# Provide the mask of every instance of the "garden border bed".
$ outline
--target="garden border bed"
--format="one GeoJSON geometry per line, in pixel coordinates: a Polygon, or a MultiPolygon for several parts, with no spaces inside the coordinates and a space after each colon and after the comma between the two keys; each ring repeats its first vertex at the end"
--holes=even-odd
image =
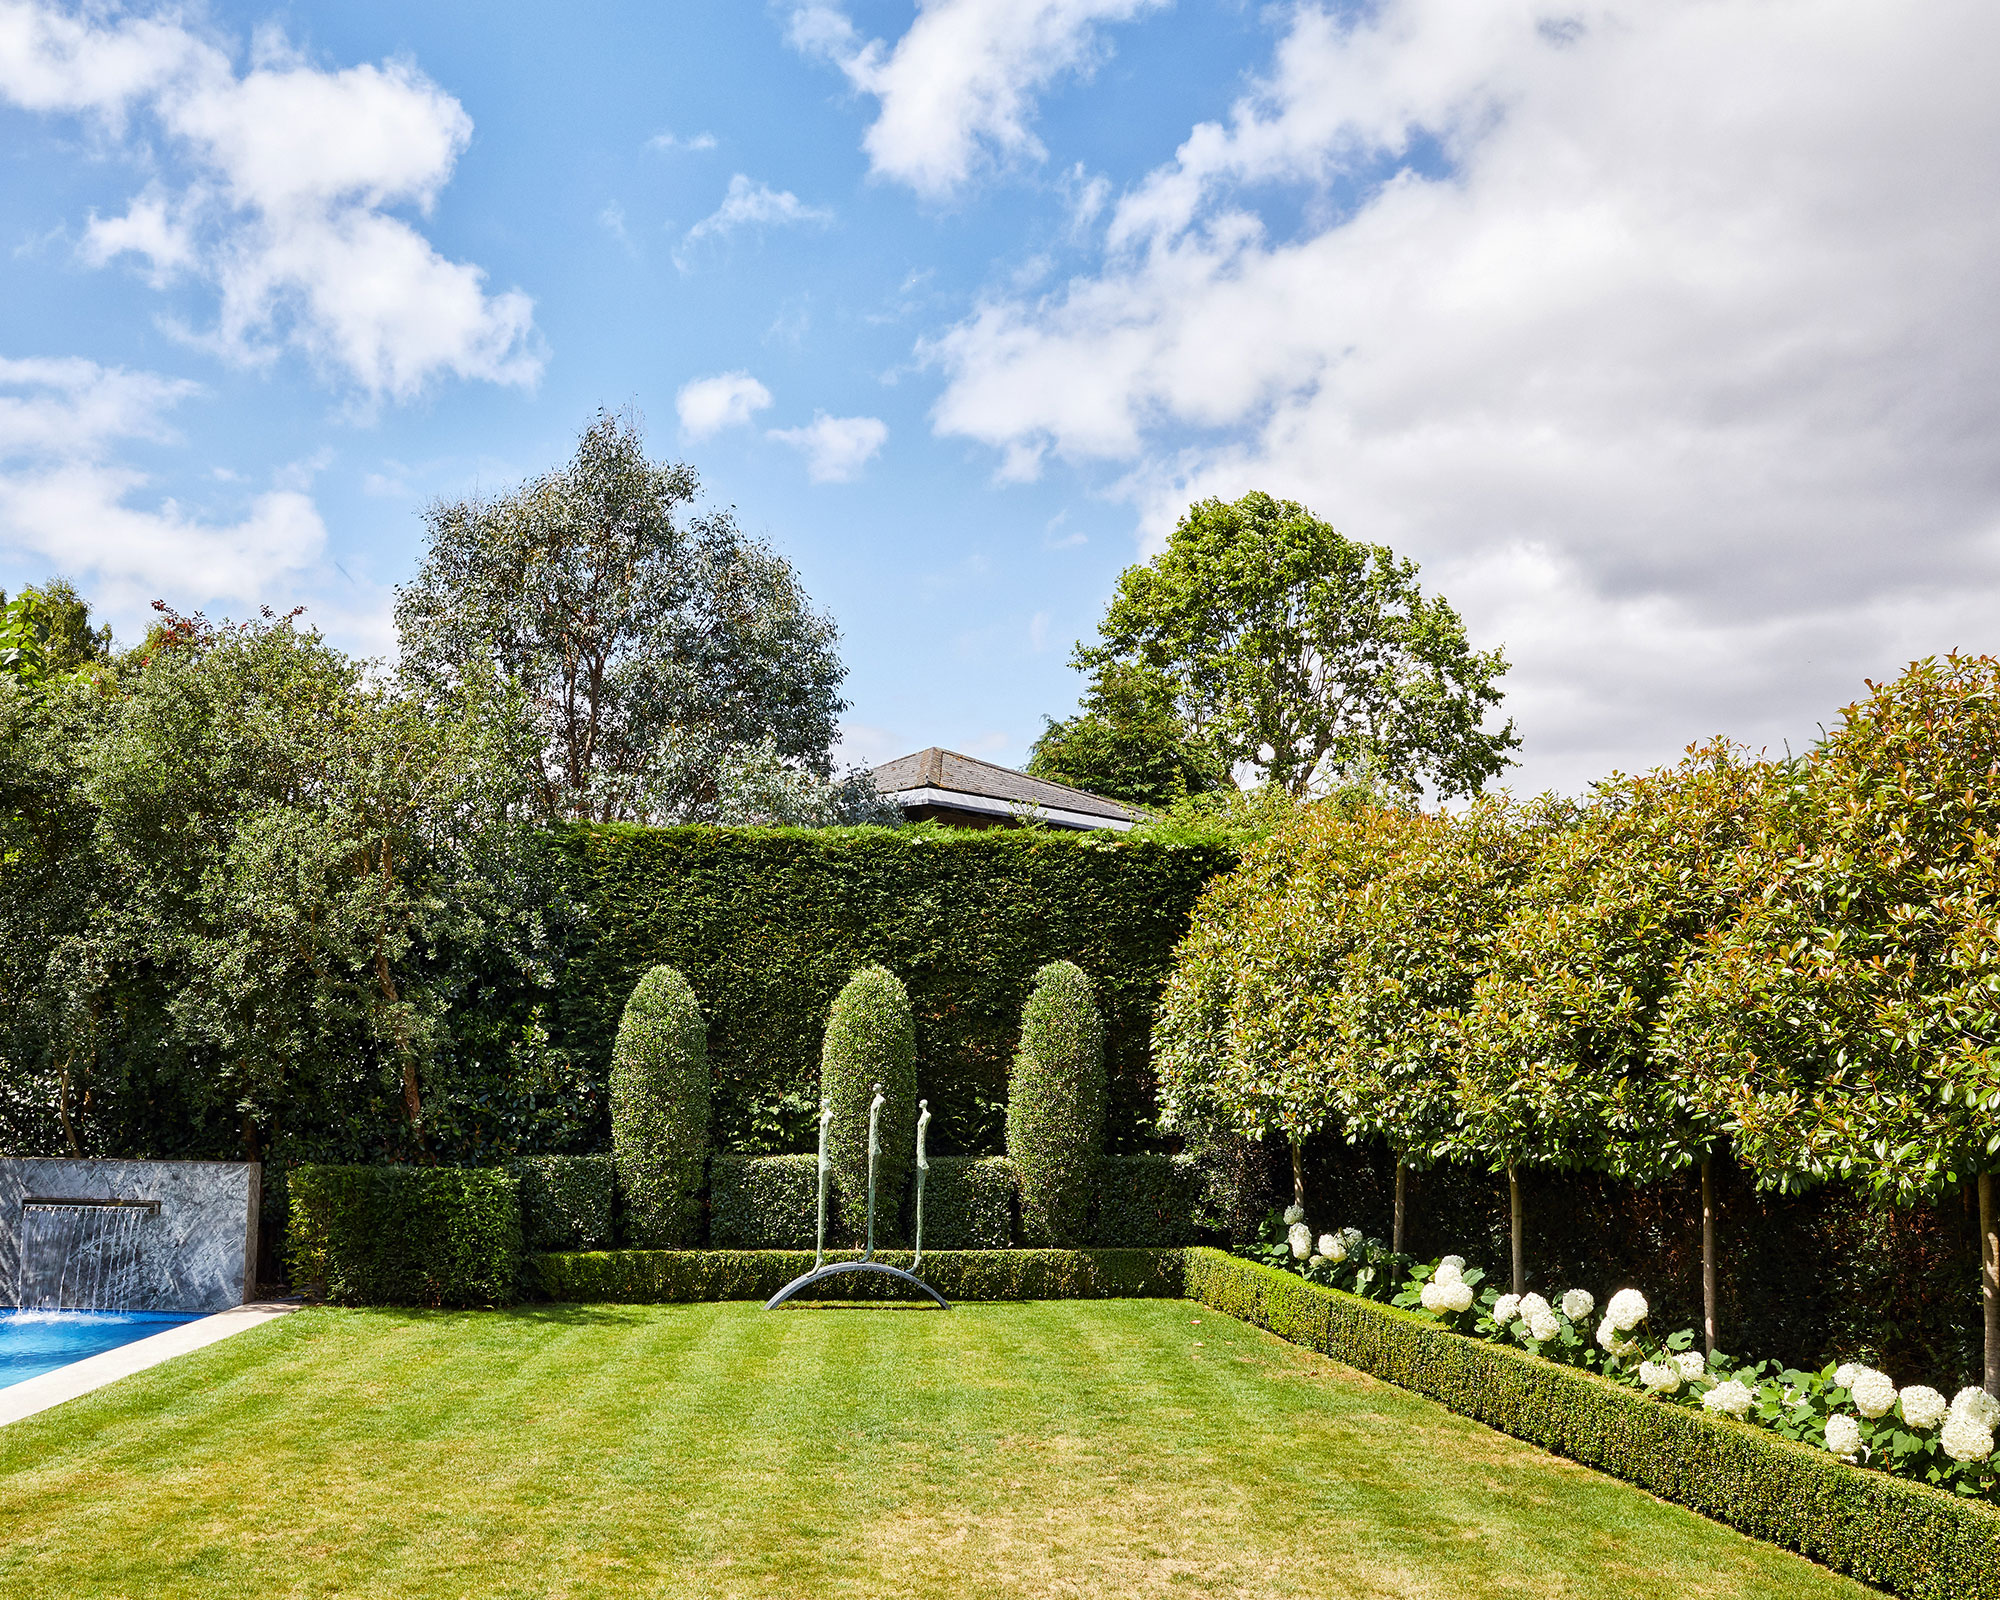
{"type": "Polygon", "coordinates": [[[1557,1365],[1519,1350],[1460,1335],[1423,1318],[1204,1246],[1183,1252],[1187,1298],[1442,1404],[1459,1414],[1638,1486],[1660,1497],[1911,1600],[1973,1600],[2000,1596],[2000,1509],[1925,1485],[1850,1466],[1819,1450],[1711,1413],[1645,1398],[1586,1371],[1557,1365]]]}

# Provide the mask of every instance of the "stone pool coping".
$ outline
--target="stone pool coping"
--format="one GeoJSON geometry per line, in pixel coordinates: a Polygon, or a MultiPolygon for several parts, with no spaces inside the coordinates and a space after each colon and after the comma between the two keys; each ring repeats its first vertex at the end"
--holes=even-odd
{"type": "Polygon", "coordinates": [[[23,1419],[166,1361],[303,1308],[299,1302],[268,1301],[248,1303],[221,1311],[70,1363],[52,1371],[0,1389],[0,1427],[23,1419]]]}

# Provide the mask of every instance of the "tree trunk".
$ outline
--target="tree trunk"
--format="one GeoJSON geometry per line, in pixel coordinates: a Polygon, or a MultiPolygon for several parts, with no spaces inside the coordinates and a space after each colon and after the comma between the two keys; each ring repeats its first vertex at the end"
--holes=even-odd
{"type": "Polygon", "coordinates": [[[1512,1279],[1512,1292],[1517,1296],[1526,1293],[1523,1259],[1523,1203],[1519,1181],[1514,1165],[1510,1162],[1506,1168],[1510,1188],[1512,1279]]]}
{"type": "Polygon", "coordinates": [[[1399,1256],[1403,1253],[1405,1224],[1406,1164],[1399,1156],[1395,1170],[1393,1211],[1392,1252],[1399,1256]]]}
{"type": "Polygon", "coordinates": [[[1702,1217],[1702,1278],[1704,1317],[1703,1328],[1706,1353],[1713,1354],[1717,1347],[1717,1287],[1712,1172],[1712,1158],[1705,1156],[1700,1167],[1702,1217]]]}
{"type": "Polygon", "coordinates": [[[1293,1203],[1303,1211],[1305,1204],[1305,1186],[1303,1174],[1301,1142],[1295,1137],[1288,1136],[1294,1189],[1293,1203]]]}
{"type": "Polygon", "coordinates": [[[1981,1293],[1984,1316],[1984,1387],[1989,1394],[2000,1396],[2000,1231],[1996,1231],[1994,1200],[1994,1173],[1980,1173],[1978,1180],[1981,1252],[1981,1293]]]}
{"type": "Polygon", "coordinates": [[[59,1071],[58,1090],[58,1111],[66,1140],[72,1156],[81,1156],[80,1146],[69,1109],[69,1061],[66,1057],[59,1071]]]}

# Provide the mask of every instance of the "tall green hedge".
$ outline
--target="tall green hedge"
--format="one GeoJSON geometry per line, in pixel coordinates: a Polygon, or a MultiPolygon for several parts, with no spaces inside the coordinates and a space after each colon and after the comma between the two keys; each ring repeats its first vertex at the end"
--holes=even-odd
{"type": "Polygon", "coordinates": [[[1209,1249],[1190,1249],[1185,1255],[1186,1296],[1386,1381],[1430,1397],[1462,1415],[1638,1485],[1648,1491],[1912,1600],[1996,1600],[2000,1595],[2000,1509],[1924,1485],[1847,1465],[1822,1450],[1705,1411],[1663,1404],[1579,1369],[1560,1366],[1513,1348],[1457,1335],[1434,1322],[1209,1249]]]}
{"type": "Polygon", "coordinates": [[[826,1143],[841,1232],[859,1243],[866,1234],[868,1216],[870,1107],[878,1084],[885,1101],[877,1123],[876,1192],[876,1241],[891,1242],[899,1235],[899,1210],[904,1181],[913,1164],[917,1115],[914,1024],[908,992],[894,974],[877,965],[856,970],[834,1001],[827,1018],[821,1057],[820,1091],[833,1110],[826,1143]]]}
{"type": "Polygon", "coordinates": [[[523,1252],[519,1194],[514,1178],[498,1169],[390,1166],[305,1166],[289,1172],[289,1269],[292,1284],[342,1305],[398,1304],[452,1307],[495,1306],[513,1301],[523,1252]]]}
{"type": "Polygon", "coordinates": [[[663,965],[650,968],[633,988],[623,1013],[613,1050],[610,1089],[613,1152],[625,1205],[625,1232],[634,1243],[657,1247],[689,1246],[700,1242],[699,1194],[704,1179],[709,1136],[710,1088],[705,1025],[693,991],[682,973],[663,965]]]}
{"type": "Polygon", "coordinates": [[[1071,961],[1056,961],[1041,968],[1023,1012],[1020,1042],[1009,1083],[1007,1146],[1019,1187],[1023,1241],[1030,1247],[1072,1246],[1085,1242],[1091,1198],[1091,1162],[1100,1153],[1103,1136],[1105,1088],[1103,1023],[1089,976],[1071,961]]]}
{"type": "Polygon", "coordinates": [[[645,968],[664,962],[684,973],[704,1002],[714,1085],[713,1146],[757,1154],[811,1149],[822,1018],[853,970],[876,962],[898,973],[911,996],[934,1154],[1000,1154],[1007,1076],[1034,973],[1049,960],[1072,959],[1093,975],[1106,1027],[1108,1151],[1145,1149],[1154,1115],[1149,1029],[1155,1000],[1202,886],[1235,861],[1229,849],[1040,830],[784,830],[589,826],[565,837],[570,893],[584,911],[560,977],[551,1029],[554,1043],[596,1074],[606,1071],[624,999],[645,968]]]}

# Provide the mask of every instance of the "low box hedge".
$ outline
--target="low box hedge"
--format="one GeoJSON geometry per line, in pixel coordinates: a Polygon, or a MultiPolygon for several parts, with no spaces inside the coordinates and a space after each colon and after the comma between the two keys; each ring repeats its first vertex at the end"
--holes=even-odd
{"type": "Polygon", "coordinates": [[[388,1166],[305,1166],[289,1172],[289,1269],[292,1284],[342,1305],[402,1304],[441,1307],[493,1306],[512,1302],[523,1257],[520,1201],[516,1179],[501,1169],[388,1166]]]}
{"type": "MultiPolygon", "coordinates": [[[[628,1251],[541,1254],[528,1258],[526,1277],[544,1299],[561,1302],[679,1303],[766,1299],[814,1265],[812,1251],[628,1251]]],[[[924,1251],[921,1275],[950,1301],[987,1301],[1092,1298],[1180,1297],[1183,1292],[1180,1251],[1130,1250],[924,1251]]],[[[838,1300],[911,1299],[911,1291],[891,1280],[868,1274],[842,1274],[812,1296],[838,1300]]],[[[877,1252],[883,1263],[909,1269],[910,1251],[877,1252]]],[[[828,1252],[828,1260],[858,1260],[858,1252],[828,1252]]]]}
{"type": "Polygon", "coordinates": [[[1211,1248],[1184,1252],[1186,1296],[1374,1376],[1432,1398],[1459,1414],[1641,1486],[1653,1493],[1911,1600],[1965,1600],[2000,1596],[2000,1509],[1923,1485],[1850,1466],[1821,1451],[1712,1413],[1652,1400],[1585,1371],[1553,1364],[1518,1349],[1460,1336],[1420,1316],[1326,1288],[1211,1248]]]}
{"type": "Polygon", "coordinates": [[[534,1252],[605,1249],[613,1244],[615,1177],[614,1159],[607,1155],[522,1157],[507,1163],[505,1170],[515,1178],[519,1190],[524,1247],[534,1252]]]}

